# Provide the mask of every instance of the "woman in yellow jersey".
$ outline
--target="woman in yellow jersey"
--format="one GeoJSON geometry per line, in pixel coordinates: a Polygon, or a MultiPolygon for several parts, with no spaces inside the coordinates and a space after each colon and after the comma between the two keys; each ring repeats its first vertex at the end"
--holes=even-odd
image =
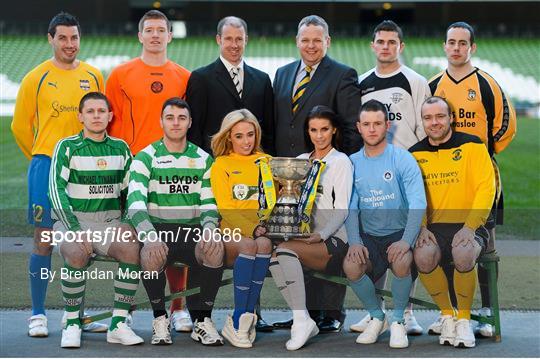
{"type": "Polygon", "coordinates": [[[254,230],[258,223],[258,182],[259,170],[255,162],[259,158],[267,155],[262,152],[260,144],[261,140],[261,128],[255,116],[248,109],[241,109],[228,113],[222,121],[220,130],[212,139],[211,144],[212,150],[216,158],[211,170],[211,185],[222,219],[221,226],[226,254],[226,266],[233,267],[234,285],[234,315],[227,318],[222,334],[232,345],[243,348],[250,348],[255,338],[255,324],[257,319],[254,311],[268,268],[272,246],[269,238],[261,237],[254,239],[254,230]]]}
{"type": "Polygon", "coordinates": [[[315,106],[308,115],[304,124],[305,141],[311,151],[300,155],[298,158],[323,160],[326,164],[319,181],[313,211],[309,237],[296,238],[279,244],[270,263],[270,270],[276,284],[293,312],[293,324],[291,330],[291,338],[286,344],[287,350],[296,350],[301,348],[307,340],[319,332],[317,325],[310,316],[306,307],[306,298],[302,266],[333,275],[340,275],[342,263],[348,249],[347,239],[344,223],[348,213],[348,207],[352,190],[353,168],[348,156],[336,149],[339,137],[339,125],[334,112],[326,106],[315,106]]]}

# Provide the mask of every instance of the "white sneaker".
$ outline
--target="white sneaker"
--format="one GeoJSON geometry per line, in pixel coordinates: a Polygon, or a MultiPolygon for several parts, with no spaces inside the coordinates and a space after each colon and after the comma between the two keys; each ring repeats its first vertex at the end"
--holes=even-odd
{"type": "Polygon", "coordinates": [[[134,345],[144,343],[144,340],[136,334],[133,331],[125,322],[119,322],[116,327],[113,331],[108,330],[107,335],[107,343],[116,343],[124,345],[134,345]]]}
{"type": "Polygon", "coordinates": [[[406,309],[404,313],[404,325],[408,335],[412,335],[414,336],[423,334],[423,329],[418,323],[414,315],[412,310],[406,309]]]}
{"type": "Polygon", "coordinates": [[[349,329],[352,332],[356,332],[360,333],[364,332],[367,327],[368,326],[371,319],[371,317],[369,313],[358,322],[350,326],[349,329]]]}
{"type": "Polygon", "coordinates": [[[436,321],[431,324],[428,328],[428,334],[431,335],[440,335],[441,333],[443,320],[443,316],[439,313],[439,315],[436,321]]]}
{"type": "Polygon", "coordinates": [[[455,325],[455,333],[454,346],[462,348],[470,348],[475,347],[475,337],[472,329],[470,324],[470,320],[464,319],[459,319],[455,325]]]}
{"type": "Polygon", "coordinates": [[[249,327],[251,326],[251,317],[244,317],[244,325],[242,325],[239,320],[239,326],[238,330],[235,329],[232,317],[228,315],[224,326],[221,333],[222,333],[223,337],[227,339],[231,345],[241,348],[251,348],[252,344],[248,336],[249,327]]]}
{"type": "Polygon", "coordinates": [[[307,341],[311,338],[315,336],[319,333],[319,329],[313,319],[309,318],[306,320],[293,322],[291,329],[291,339],[286,342],[286,349],[292,351],[297,350],[304,346],[307,341]]]}
{"type": "MultiPolygon", "coordinates": [[[[81,327],[82,331],[87,332],[100,333],[104,333],[108,331],[108,325],[98,322],[92,322],[87,324],[83,324],[81,327]]],[[[63,329],[66,325],[67,319],[67,314],[64,310],[64,313],[61,322],[61,326],[63,329]]],[[[85,312],[84,311],[83,316],[87,316],[89,315],[85,312]]]]}
{"type": "Polygon", "coordinates": [[[32,316],[28,319],[29,325],[28,335],[31,337],[48,337],[47,318],[44,314],[37,314],[39,315],[34,315],[32,316]]]}
{"type": "Polygon", "coordinates": [[[172,341],[170,331],[170,322],[168,318],[164,315],[160,316],[152,321],[153,333],[151,341],[151,345],[168,345],[172,344],[172,341]]]}
{"type": "MultiPolygon", "coordinates": [[[[256,326],[258,318],[257,314],[255,313],[248,313],[251,314],[253,317],[253,321],[251,326],[249,329],[248,333],[248,337],[251,343],[255,343],[254,342],[256,338],[256,326]]],[[[242,319],[241,317],[240,319],[242,319]]]]}
{"type": "Polygon", "coordinates": [[[64,348],[80,348],[81,344],[81,337],[82,331],[79,326],[75,324],[71,324],[66,328],[62,330],[61,347],[64,348]]]}
{"type": "MultiPolygon", "coordinates": [[[[494,329],[492,325],[488,323],[482,323],[478,322],[474,329],[474,334],[483,337],[490,338],[488,337],[493,337],[494,333],[494,329]]],[[[485,316],[491,316],[491,309],[489,308],[482,308],[478,311],[478,315],[485,316]]]]}
{"type": "Polygon", "coordinates": [[[191,334],[192,339],[199,342],[204,345],[209,346],[219,346],[223,345],[223,339],[218,333],[214,324],[210,318],[205,317],[203,322],[195,321],[193,330],[191,334]]]}
{"type": "Polygon", "coordinates": [[[441,329],[441,333],[439,337],[439,343],[442,345],[454,345],[455,335],[456,337],[455,328],[455,321],[454,316],[446,315],[441,317],[442,322],[441,329]]]}
{"type": "Polygon", "coordinates": [[[173,326],[176,332],[191,332],[193,328],[193,324],[189,313],[187,310],[176,310],[171,314],[171,318],[170,318],[173,326]]]}
{"type": "Polygon", "coordinates": [[[387,324],[386,318],[381,321],[377,318],[372,318],[364,332],[359,335],[356,340],[356,343],[363,344],[374,344],[377,340],[379,335],[383,333],[383,329],[387,324]]]}
{"type": "Polygon", "coordinates": [[[404,324],[397,322],[393,322],[390,327],[390,339],[389,346],[392,348],[407,348],[409,345],[407,336],[407,332],[404,324]]]}

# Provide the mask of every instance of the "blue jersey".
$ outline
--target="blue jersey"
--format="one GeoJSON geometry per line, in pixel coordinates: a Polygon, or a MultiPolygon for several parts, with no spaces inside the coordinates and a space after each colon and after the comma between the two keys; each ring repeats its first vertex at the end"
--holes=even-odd
{"type": "Polygon", "coordinates": [[[354,169],[354,179],[353,192],[351,198],[349,215],[346,221],[346,228],[350,244],[362,243],[359,222],[360,217],[363,232],[375,236],[386,236],[404,229],[403,239],[413,246],[417,238],[426,207],[426,200],[423,181],[420,170],[414,157],[408,152],[389,143],[383,153],[375,157],[367,157],[363,148],[350,156],[354,169]]]}

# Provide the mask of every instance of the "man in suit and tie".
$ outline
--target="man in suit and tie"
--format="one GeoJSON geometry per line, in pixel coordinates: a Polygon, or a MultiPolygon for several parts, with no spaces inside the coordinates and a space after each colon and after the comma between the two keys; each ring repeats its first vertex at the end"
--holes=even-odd
{"type": "MultiPolygon", "coordinates": [[[[331,42],[327,22],[319,16],[309,15],[299,22],[296,42],[301,58],[278,69],[274,82],[274,108],[275,114],[274,127],[276,142],[276,155],[294,157],[307,151],[304,134],[304,122],[310,110],[317,105],[327,105],[339,116],[343,138],[341,150],[349,155],[360,149],[362,141],[355,127],[358,112],[361,105],[361,97],[357,82],[358,76],[356,70],[332,59],[326,54],[331,42]]],[[[340,330],[345,317],[343,302],[347,287],[306,276],[306,294],[307,304],[310,314],[317,324],[321,332],[336,332],[340,330]]],[[[289,327],[293,321],[274,323],[275,327],[289,327]]]]}
{"type": "Polygon", "coordinates": [[[274,154],[273,139],[273,94],[270,80],[267,74],[246,64],[243,58],[243,54],[248,39],[246,22],[238,17],[230,16],[218,21],[216,41],[220,49],[220,57],[212,63],[193,71],[189,80],[186,94],[187,100],[192,110],[193,123],[188,135],[188,139],[212,154],[210,146],[211,136],[218,132],[223,118],[228,113],[236,109],[246,108],[254,114],[260,123],[263,131],[262,145],[266,153],[274,154]]]}
{"type": "Polygon", "coordinates": [[[349,154],[359,151],[362,141],[355,128],[356,117],[361,104],[359,89],[357,85],[358,76],[356,70],[332,59],[326,54],[331,42],[326,21],[317,15],[309,15],[300,21],[296,38],[296,44],[302,58],[278,69],[274,80],[275,136],[280,139],[276,145],[276,153],[280,156],[296,156],[307,151],[304,141],[303,128],[304,120],[311,109],[317,105],[326,105],[335,111],[338,115],[342,125],[343,141],[342,151],[349,154]]]}

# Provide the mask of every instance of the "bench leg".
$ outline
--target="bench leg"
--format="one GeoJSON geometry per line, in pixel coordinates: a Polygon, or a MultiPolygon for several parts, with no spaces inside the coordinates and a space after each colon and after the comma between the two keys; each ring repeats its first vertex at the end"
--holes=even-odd
{"type": "Polygon", "coordinates": [[[501,330],[500,315],[498,297],[498,290],[496,269],[497,263],[496,261],[488,262],[483,264],[487,267],[488,275],[488,280],[490,296],[491,304],[491,312],[493,317],[494,323],[495,334],[494,339],[497,343],[501,341],[501,330]]]}

